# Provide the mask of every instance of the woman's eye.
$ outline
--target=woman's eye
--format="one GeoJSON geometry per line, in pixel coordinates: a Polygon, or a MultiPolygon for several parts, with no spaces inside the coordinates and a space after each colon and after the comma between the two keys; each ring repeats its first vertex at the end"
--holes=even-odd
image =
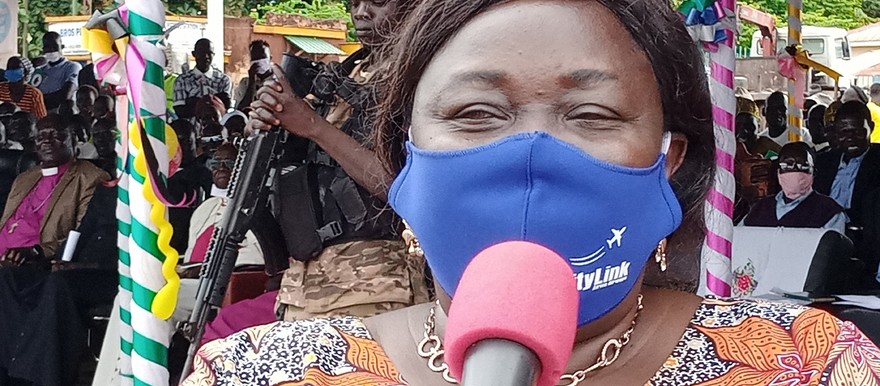
{"type": "Polygon", "coordinates": [[[474,107],[465,109],[455,115],[453,119],[464,120],[468,120],[475,121],[492,119],[499,118],[503,118],[504,114],[496,109],[485,107],[474,107]]]}
{"type": "Polygon", "coordinates": [[[577,108],[569,112],[566,116],[567,119],[579,121],[608,121],[619,120],[621,119],[620,115],[607,109],[596,106],[586,106],[588,107],[577,108]]]}

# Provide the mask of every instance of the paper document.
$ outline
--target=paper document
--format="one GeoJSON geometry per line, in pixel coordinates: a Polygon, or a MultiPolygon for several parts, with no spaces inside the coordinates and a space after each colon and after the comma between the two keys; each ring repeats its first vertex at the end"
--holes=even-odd
{"type": "Polygon", "coordinates": [[[842,301],[835,302],[832,304],[837,305],[847,305],[856,306],[869,309],[876,310],[880,310],[880,297],[876,296],[868,295],[837,295],[836,297],[842,301]]]}
{"type": "Polygon", "coordinates": [[[80,234],[81,233],[75,230],[71,230],[68,236],[66,244],[62,256],[62,261],[66,262],[70,262],[72,260],[78,241],[80,234]]]}

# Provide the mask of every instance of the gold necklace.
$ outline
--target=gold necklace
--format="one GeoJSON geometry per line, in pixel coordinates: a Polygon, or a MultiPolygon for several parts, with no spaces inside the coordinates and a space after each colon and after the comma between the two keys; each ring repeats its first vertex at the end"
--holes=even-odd
{"type": "MultiPolygon", "coordinates": [[[[629,344],[640,313],[643,308],[641,293],[638,297],[637,309],[630,326],[620,338],[611,339],[606,342],[595,364],[585,369],[569,374],[564,374],[559,380],[565,386],[575,386],[585,380],[587,374],[595,370],[609,366],[617,360],[623,347],[629,344]]],[[[443,359],[445,352],[441,340],[435,333],[436,308],[440,306],[438,301],[430,310],[425,325],[424,338],[419,344],[417,350],[420,357],[427,359],[427,365],[430,370],[436,373],[441,373],[444,380],[451,384],[458,384],[457,380],[450,374],[448,365],[443,359]]]]}

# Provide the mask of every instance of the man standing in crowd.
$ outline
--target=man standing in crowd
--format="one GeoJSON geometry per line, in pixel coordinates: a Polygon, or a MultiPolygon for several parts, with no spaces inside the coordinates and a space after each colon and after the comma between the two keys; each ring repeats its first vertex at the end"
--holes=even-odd
{"type": "MultiPolygon", "coordinates": [[[[252,104],[251,129],[266,130],[275,125],[281,126],[297,136],[296,140],[306,139],[306,154],[301,166],[286,174],[282,169],[279,185],[280,221],[290,253],[294,258],[284,276],[278,298],[277,315],[286,320],[338,315],[369,316],[428,300],[423,257],[408,254],[400,235],[399,220],[393,217],[391,211],[383,211],[386,188],[392,177],[381,165],[368,143],[372,130],[369,114],[373,99],[363,84],[369,79],[369,70],[382,66],[368,53],[379,48],[412,6],[410,1],[393,0],[384,2],[352,1],[352,15],[359,39],[366,48],[342,63],[327,65],[314,81],[315,105],[319,113],[292,91],[287,81],[267,80],[252,104]],[[305,176],[313,173],[318,177],[311,182],[305,176]],[[309,208],[312,202],[320,203],[321,208],[309,208]],[[299,192],[286,186],[304,186],[299,192]],[[291,221],[297,218],[307,221],[291,221]]],[[[276,67],[276,78],[283,78],[284,74],[276,67]]]]}
{"type": "Polygon", "coordinates": [[[772,227],[810,228],[823,228],[836,230],[842,234],[845,232],[846,216],[842,207],[829,197],[813,191],[814,158],[812,149],[805,142],[792,142],[785,145],[781,150],[779,156],[778,173],[780,185],[782,190],[774,196],[765,198],[757,202],[742,223],[747,226],[772,227]]]}
{"type": "Polygon", "coordinates": [[[873,145],[868,141],[874,126],[867,104],[860,101],[850,101],[843,104],[837,112],[834,123],[834,130],[838,138],[839,149],[830,151],[817,159],[815,185],[816,191],[831,197],[847,210],[851,226],[861,227],[864,201],[869,193],[880,186],[880,145],[873,145]]]}
{"type": "Polygon", "coordinates": [[[0,224],[0,234],[5,235],[0,240],[0,257],[5,264],[20,265],[27,263],[42,264],[46,256],[53,256],[63,240],[67,238],[69,232],[79,225],[96,185],[109,179],[108,174],[87,161],[78,161],[74,159],[75,137],[73,127],[65,122],[57,115],[53,114],[40,121],[37,127],[37,152],[40,159],[40,166],[31,169],[16,178],[8,198],[0,224]]]}
{"type": "Polygon", "coordinates": [[[38,89],[25,83],[25,78],[28,76],[26,68],[24,68],[20,57],[15,56],[8,58],[5,74],[6,82],[0,84],[0,101],[9,102],[15,104],[20,110],[31,113],[38,119],[45,117],[47,113],[43,95],[38,89]]]}
{"type": "Polygon", "coordinates": [[[253,102],[256,90],[260,88],[265,80],[272,76],[271,61],[271,54],[269,44],[263,40],[254,40],[249,46],[251,65],[248,72],[248,77],[241,80],[235,91],[235,97],[236,109],[243,112],[253,102]]]}
{"type": "Polygon", "coordinates": [[[197,41],[192,53],[195,58],[196,64],[194,69],[185,72],[177,78],[174,84],[174,109],[178,117],[184,119],[190,119],[195,117],[197,112],[197,104],[206,97],[219,100],[225,108],[230,105],[230,95],[232,90],[231,81],[228,75],[224,74],[222,70],[218,69],[211,64],[215,55],[213,46],[210,40],[204,38],[197,41]]]}
{"type": "Polygon", "coordinates": [[[82,68],[81,64],[67,60],[62,54],[63,46],[60,35],[56,32],[47,32],[43,37],[43,51],[47,64],[40,69],[40,80],[38,84],[39,89],[43,94],[47,110],[52,111],[56,110],[63,101],[72,99],[73,94],[78,85],[78,75],[82,68]]]}

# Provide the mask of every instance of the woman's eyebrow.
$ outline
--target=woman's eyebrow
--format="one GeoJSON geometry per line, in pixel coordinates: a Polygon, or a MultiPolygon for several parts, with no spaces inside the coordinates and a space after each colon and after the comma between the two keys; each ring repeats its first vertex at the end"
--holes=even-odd
{"type": "Polygon", "coordinates": [[[462,83],[483,83],[495,86],[505,81],[508,75],[504,71],[496,70],[479,70],[477,71],[469,71],[456,74],[453,76],[450,82],[451,84],[462,83]]]}
{"type": "Polygon", "coordinates": [[[581,69],[569,73],[560,77],[558,81],[562,84],[569,84],[575,87],[584,88],[590,88],[600,83],[613,81],[617,81],[618,77],[615,75],[605,71],[593,69],[581,69]]]}
{"type": "Polygon", "coordinates": [[[450,95],[459,95],[461,90],[466,87],[483,90],[501,90],[509,78],[505,71],[497,70],[477,70],[473,71],[466,71],[454,74],[450,77],[449,81],[438,88],[433,98],[433,102],[436,103],[450,95]]]}

